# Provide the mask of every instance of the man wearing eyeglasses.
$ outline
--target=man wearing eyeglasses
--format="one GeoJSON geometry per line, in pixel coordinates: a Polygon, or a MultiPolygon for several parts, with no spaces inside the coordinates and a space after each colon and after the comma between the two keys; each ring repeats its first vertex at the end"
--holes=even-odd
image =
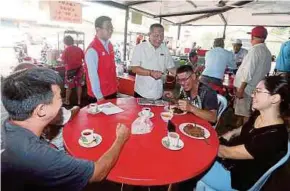
{"type": "MultiPolygon", "coordinates": [[[[218,103],[217,98],[217,93],[213,90],[207,85],[199,81],[196,74],[193,71],[192,66],[188,65],[183,65],[178,68],[176,72],[176,81],[182,86],[180,93],[178,102],[178,106],[181,110],[195,114],[195,115],[208,121],[211,123],[215,123],[217,118],[218,103]]],[[[173,97],[173,94],[169,93],[165,95],[168,97],[173,97]]]]}
{"type": "Polygon", "coordinates": [[[161,78],[163,74],[167,71],[175,75],[175,66],[172,58],[167,47],[163,44],[164,36],[164,27],[160,24],[154,24],[150,26],[149,37],[149,42],[143,42],[139,44],[135,47],[131,61],[131,67],[133,72],[136,73],[135,85],[134,89],[135,93],[134,97],[143,97],[149,99],[160,99],[163,94],[163,82],[161,78]]]}
{"type": "Polygon", "coordinates": [[[116,97],[117,93],[117,84],[116,69],[114,57],[114,52],[113,47],[109,39],[111,38],[113,31],[113,26],[110,17],[104,16],[99,16],[95,21],[96,35],[94,39],[88,47],[85,54],[85,68],[86,74],[87,90],[89,98],[89,102],[92,103],[106,99],[111,99],[116,97]]]}

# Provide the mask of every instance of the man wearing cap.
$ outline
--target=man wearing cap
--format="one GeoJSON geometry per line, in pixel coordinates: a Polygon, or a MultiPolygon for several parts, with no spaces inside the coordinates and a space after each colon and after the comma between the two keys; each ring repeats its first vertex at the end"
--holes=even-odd
{"type": "Polygon", "coordinates": [[[233,53],[224,49],[224,39],[222,38],[215,38],[213,46],[214,48],[207,52],[205,56],[205,68],[201,76],[200,81],[211,86],[211,85],[215,85],[221,87],[223,86],[222,83],[224,76],[225,71],[227,66],[231,69],[236,69],[236,65],[234,61],[234,57],[233,53]]]}
{"type": "Polygon", "coordinates": [[[232,44],[233,48],[234,58],[235,58],[235,62],[238,68],[240,66],[244,58],[248,52],[246,49],[242,48],[242,41],[240,39],[236,39],[232,44]]]}
{"type": "Polygon", "coordinates": [[[168,71],[174,75],[175,75],[176,71],[174,63],[172,58],[167,47],[163,42],[164,38],[164,28],[161,24],[157,23],[150,26],[149,37],[149,42],[143,42],[137,45],[134,50],[132,57],[130,66],[131,66],[133,72],[136,73],[136,77],[134,91],[134,97],[141,97],[149,99],[160,99],[163,94],[163,82],[161,78],[163,74],[168,71]]]}
{"type": "Polygon", "coordinates": [[[251,107],[251,95],[253,91],[258,83],[260,81],[269,73],[271,66],[271,54],[269,50],[264,42],[267,37],[267,30],[262,26],[258,26],[253,28],[251,34],[251,40],[252,48],[249,50],[237,72],[234,82],[234,86],[236,87],[235,114],[243,117],[243,120],[245,123],[250,115],[251,107]]]}

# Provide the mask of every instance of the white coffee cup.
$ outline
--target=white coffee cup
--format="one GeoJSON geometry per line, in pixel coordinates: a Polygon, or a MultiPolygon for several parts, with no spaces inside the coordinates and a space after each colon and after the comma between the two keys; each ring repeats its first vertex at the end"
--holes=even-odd
{"type": "Polygon", "coordinates": [[[180,137],[178,133],[174,132],[168,132],[168,136],[167,134],[168,138],[168,139],[170,146],[176,147],[177,146],[178,146],[179,141],[180,137]]]}
{"type": "Polygon", "coordinates": [[[150,108],[145,107],[143,108],[142,109],[141,114],[144,116],[149,117],[150,116],[151,110],[150,108]]]}
{"type": "Polygon", "coordinates": [[[82,131],[81,134],[81,138],[83,143],[88,144],[89,144],[95,140],[94,133],[93,129],[86,129],[82,131]]]}
{"type": "Polygon", "coordinates": [[[89,105],[89,108],[90,112],[94,113],[99,111],[99,109],[98,104],[94,103],[93,103],[89,105]]]}

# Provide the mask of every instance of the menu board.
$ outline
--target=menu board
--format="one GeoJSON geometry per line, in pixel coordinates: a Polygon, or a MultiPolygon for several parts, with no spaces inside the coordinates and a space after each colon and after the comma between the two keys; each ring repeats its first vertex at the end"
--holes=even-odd
{"type": "Polygon", "coordinates": [[[74,23],[82,23],[82,5],[79,3],[74,2],[70,1],[51,1],[49,2],[50,10],[50,19],[54,21],[60,21],[74,23]]]}

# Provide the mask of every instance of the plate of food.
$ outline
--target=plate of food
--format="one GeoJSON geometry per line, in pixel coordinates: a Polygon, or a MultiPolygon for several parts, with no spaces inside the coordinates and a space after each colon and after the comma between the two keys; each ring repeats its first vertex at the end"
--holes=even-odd
{"type": "Polygon", "coordinates": [[[175,115],[185,115],[187,112],[180,109],[176,106],[170,106],[170,109],[169,110],[175,115]]]}
{"type": "Polygon", "coordinates": [[[206,139],[210,137],[210,133],[207,129],[200,125],[193,123],[181,123],[179,127],[180,131],[185,135],[191,138],[198,139],[206,139]]]}

